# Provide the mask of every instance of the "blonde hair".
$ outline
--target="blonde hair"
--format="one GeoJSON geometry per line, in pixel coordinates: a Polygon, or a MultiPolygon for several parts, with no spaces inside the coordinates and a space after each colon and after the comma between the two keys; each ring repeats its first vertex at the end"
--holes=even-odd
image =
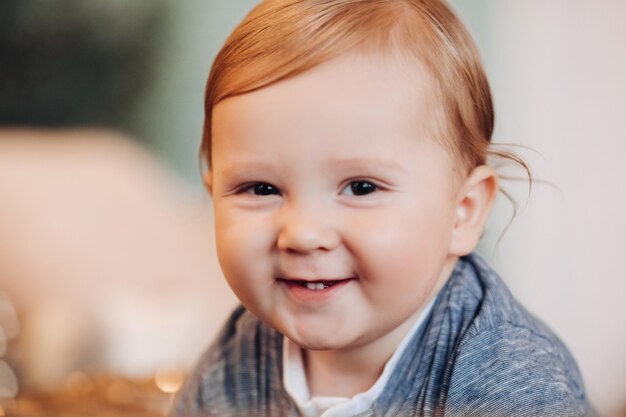
{"type": "MultiPolygon", "coordinates": [[[[435,137],[445,142],[453,155],[461,164],[460,174],[486,162],[494,124],[494,112],[490,88],[476,48],[467,30],[444,1],[436,0],[265,0],[253,9],[232,33],[216,57],[208,79],[205,98],[205,119],[201,155],[210,168],[211,162],[211,133],[212,111],[215,105],[226,98],[246,93],[294,76],[344,53],[363,48],[382,55],[397,52],[420,59],[431,72],[440,109],[435,121],[435,137]]],[[[518,158],[504,151],[491,152],[520,163],[518,158]]]]}

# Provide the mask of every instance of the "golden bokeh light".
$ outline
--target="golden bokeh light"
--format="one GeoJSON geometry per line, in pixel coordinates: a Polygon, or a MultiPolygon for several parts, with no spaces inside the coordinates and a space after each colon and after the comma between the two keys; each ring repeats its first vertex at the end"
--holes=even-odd
{"type": "Polygon", "coordinates": [[[155,383],[159,389],[165,393],[173,394],[179,391],[184,381],[184,375],[181,369],[174,367],[169,367],[165,368],[161,368],[155,375],[155,383]]]}

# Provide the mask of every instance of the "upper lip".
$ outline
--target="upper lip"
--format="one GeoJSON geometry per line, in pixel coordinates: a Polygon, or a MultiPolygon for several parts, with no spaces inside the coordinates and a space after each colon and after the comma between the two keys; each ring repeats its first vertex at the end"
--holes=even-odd
{"type": "Polygon", "coordinates": [[[355,278],[351,276],[345,277],[328,278],[324,277],[298,277],[282,276],[277,279],[289,281],[308,282],[323,282],[340,281],[355,278]]]}

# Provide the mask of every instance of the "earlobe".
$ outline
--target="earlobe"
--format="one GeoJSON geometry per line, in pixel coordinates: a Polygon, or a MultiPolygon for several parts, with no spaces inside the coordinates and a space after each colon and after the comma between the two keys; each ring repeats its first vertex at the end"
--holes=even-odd
{"type": "Polygon", "coordinates": [[[211,171],[207,171],[204,175],[203,177],[203,181],[205,185],[206,188],[211,196],[212,196],[213,192],[212,185],[213,187],[212,180],[212,175],[211,171]]]}
{"type": "Polygon", "coordinates": [[[485,224],[498,191],[498,177],[496,171],[485,165],[474,168],[465,180],[461,187],[456,207],[456,218],[453,232],[450,244],[450,253],[456,256],[463,256],[473,251],[482,235],[485,224]]]}

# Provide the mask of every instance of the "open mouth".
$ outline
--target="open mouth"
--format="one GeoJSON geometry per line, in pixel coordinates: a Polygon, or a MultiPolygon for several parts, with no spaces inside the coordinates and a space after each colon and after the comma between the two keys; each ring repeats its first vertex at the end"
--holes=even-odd
{"type": "Polygon", "coordinates": [[[305,287],[310,290],[321,290],[332,287],[341,281],[335,281],[313,282],[301,281],[297,283],[305,287]]]}
{"type": "Polygon", "coordinates": [[[351,278],[335,280],[311,281],[302,280],[284,279],[279,280],[283,282],[289,286],[300,288],[302,287],[312,291],[322,291],[343,283],[348,282],[351,278]]]}

